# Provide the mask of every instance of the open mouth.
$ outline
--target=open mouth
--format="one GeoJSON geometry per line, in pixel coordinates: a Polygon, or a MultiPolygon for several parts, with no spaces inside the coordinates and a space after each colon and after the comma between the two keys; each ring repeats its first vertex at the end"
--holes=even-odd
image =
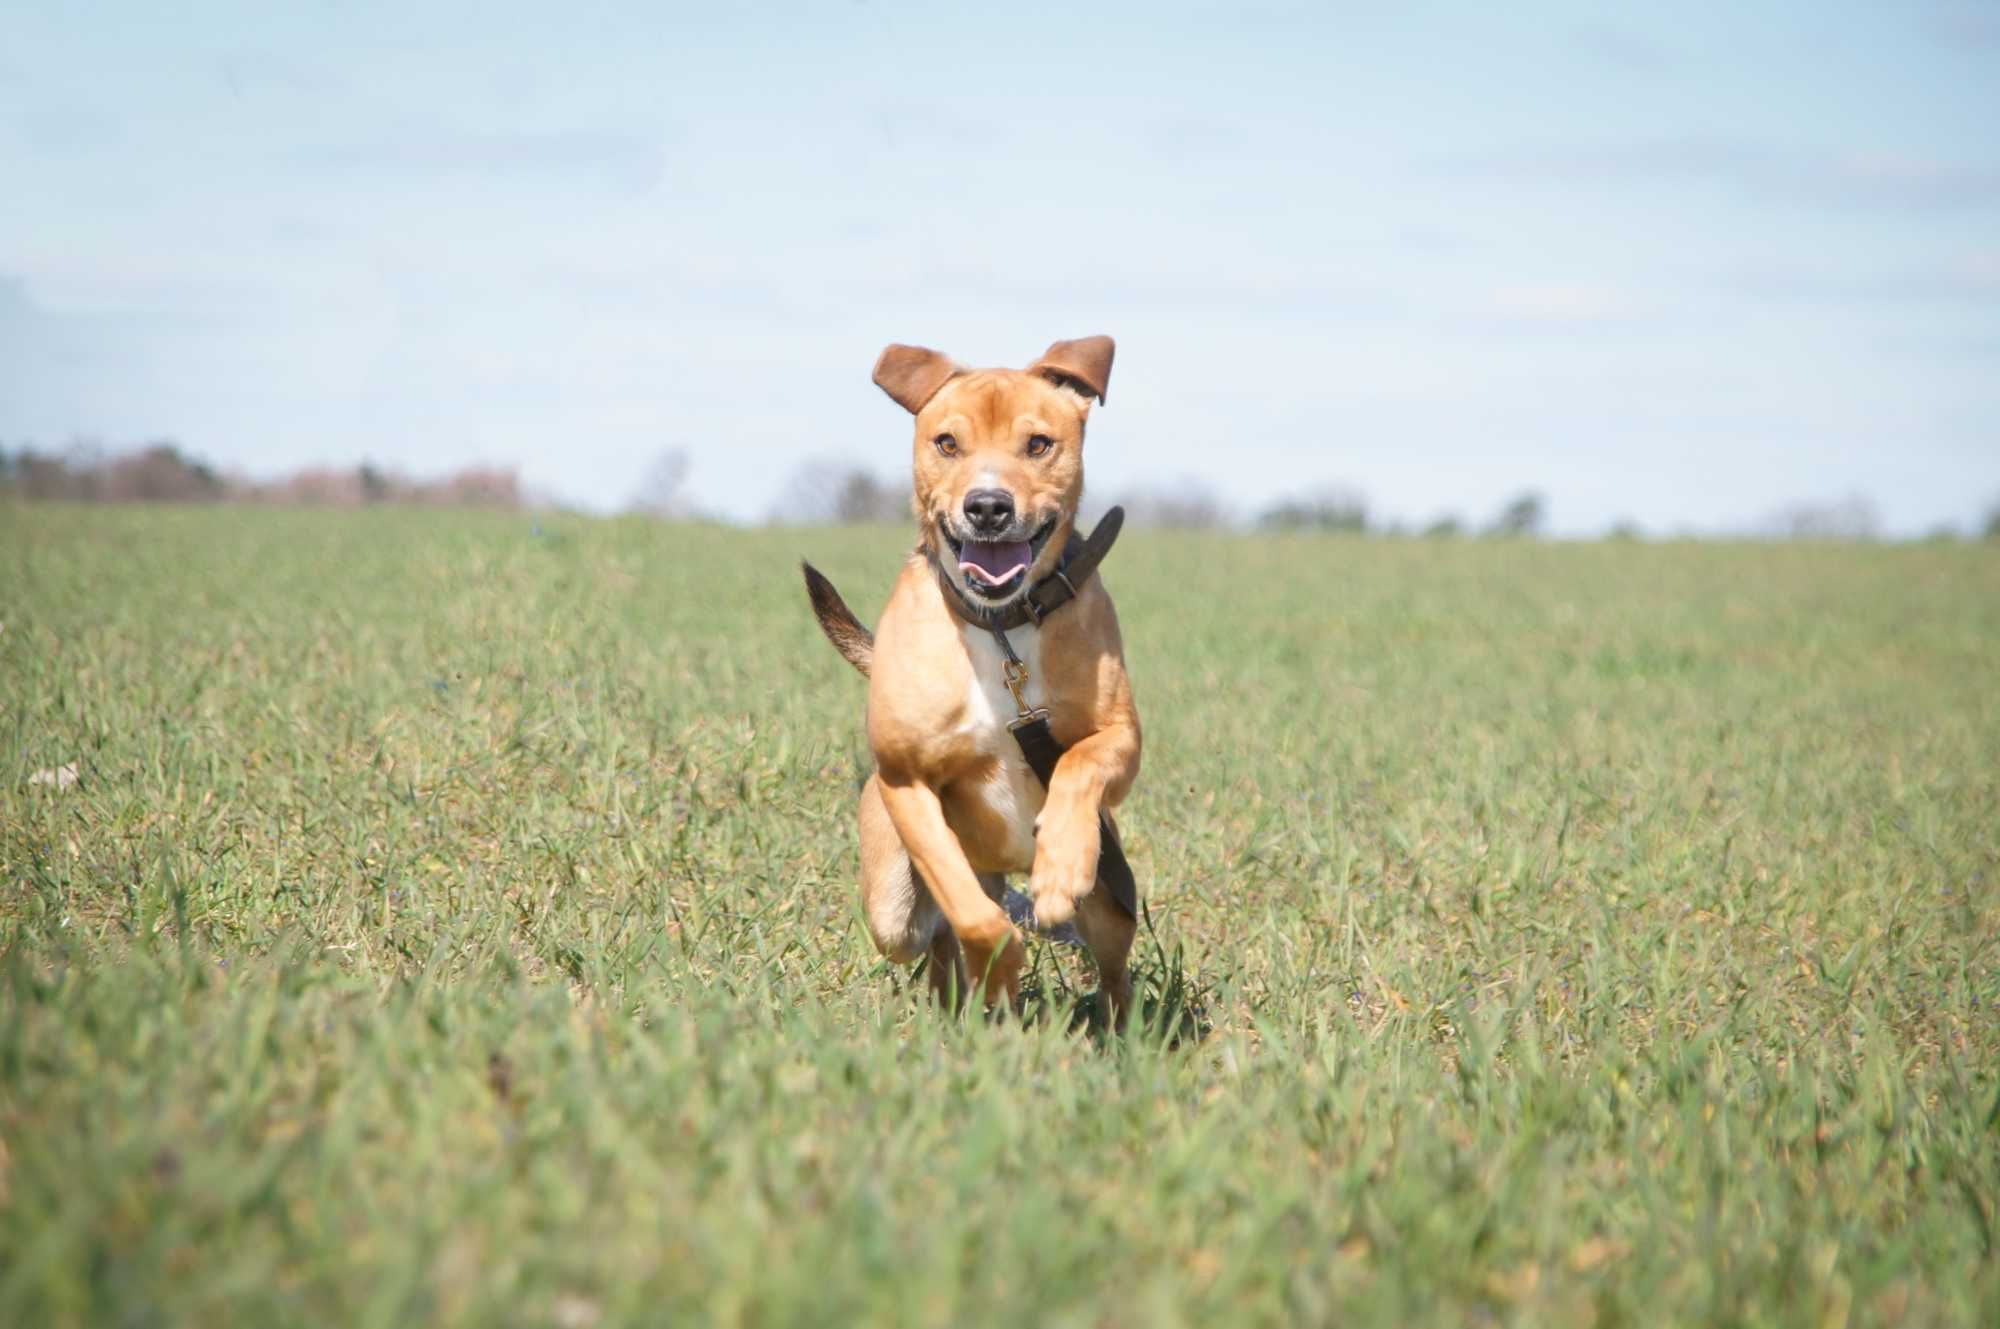
{"type": "Polygon", "coordinates": [[[987,601],[1004,601],[1023,587],[1029,570],[1056,524],[1056,519],[1052,517],[1026,539],[991,541],[968,538],[960,539],[945,524],[940,526],[941,533],[957,564],[962,584],[974,595],[987,601]]]}

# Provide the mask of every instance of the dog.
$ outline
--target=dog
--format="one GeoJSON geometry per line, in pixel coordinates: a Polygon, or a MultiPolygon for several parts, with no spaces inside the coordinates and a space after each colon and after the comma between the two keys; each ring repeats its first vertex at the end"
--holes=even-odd
{"type": "Polygon", "coordinates": [[[978,982],[987,1006],[1017,1003],[1025,946],[1002,906],[1008,873],[1026,873],[1035,923],[1043,931],[1072,923],[1093,957],[1110,1019],[1122,1027],[1132,1002],[1127,961],[1136,927],[1129,875],[1108,812],[1126,797],[1140,769],[1141,738],[1114,605],[1095,569],[1122,514],[1110,513],[1090,542],[1076,536],[1085,428],[1093,403],[1103,403],[1115,350],[1111,337],[1056,342],[1027,369],[968,370],[935,350],[893,343],[879,357],[872,380],[913,417],[913,505],[920,532],[872,636],[810,564],[804,570],[816,617],[837,651],[868,679],[867,735],[875,766],[861,793],[858,815],[864,916],[874,946],[896,964],[928,957],[931,989],[950,1006],[978,982]],[[1054,765],[1045,788],[1031,766],[1021,724],[1053,741],[1039,765],[1054,765]],[[1100,853],[1124,875],[1123,893],[1100,882],[1100,853]]]}

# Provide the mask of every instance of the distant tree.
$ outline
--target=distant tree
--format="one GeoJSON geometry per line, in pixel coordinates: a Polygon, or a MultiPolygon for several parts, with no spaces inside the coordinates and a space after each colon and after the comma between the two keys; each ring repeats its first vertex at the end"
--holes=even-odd
{"type": "Polygon", "coordinates": [[[364,461],[357,469],[357,479],[362,502],[369,504],[381,503],[392,497],[393,481],[388,474],[371,462],[364,461]]]}
{"type": "Polygon", "coordinates": [[[308,467],[259,487],[258,495],[262,500],[285,505],[307,507],[354,507],[363,502],[359,471],[326,467],[308,467]]]}
{"type": "Polygon", "coordinates": [[[1446,514],[1437,518],[1423,528],[1420,534],[1425,538],[1456,538],[1463,534],[1464,529],[1462,521],[1456,515],[1446,514]]]}
{"type": "Polygon", "coordinates": [[[419,487],[419,500],[453,506],[505,509],[517,509],[523,505],[517,473],[509,469],[493,467],[469,467],[452,474],[437,482],[419,487]]]}
{"type": "Polygon", "coordinates": [[[2000,501],[1996,501],[1989,511],[1985,519],[1982,532],[1983,538],[1990,540],[2000,540],[2000,501]]]}
{"type": "Polygon", "coordinates": [[[1257,523],[1260,528],[1273,531],[1321,531],[1359,534],[1369,530],[1367,502],[1359,492],[1345,487],[1333,486],[1308,494],[1282,500],[1261,514],[1257,523]]]}
{"type": "Polygon", "coordinates": [[[25,499],[46,501],[77,501],[87,497],[82,479],[74,473],[67,459],[61,454],[28,448],[22,451],[15,460],[15,483],[17,491],[25,499]]]}
{"type": "Polygon", "coordinates": [[[78,501],[91,497],[84,479],[75,473],[66,458],[25,448],[13,458],[11,484],[16,494],[22,498],[35,501],[78,501]]]}
{"type": "Polygon", "coordinates": [[[1881,523],[1878,508],[1867,496],[1856,494],[1841,499],[1825,502],[1801,502],[1782,509],[1768,517],[1763,524],[1765,531],[1776,538],[1790,540],[1866,541],[1878,538],[1881,523]]]}
{"type": "Polygon", "coordinates": [[[845,477],[837,490],[835,506],[836,520],[845,523],[891,523],[910,519],[910,504],[907,487],[886,482],[866,471],[854,470],[845,477]]]}
{"type": "Polygon", "coordinates": [[[677,447],[664,450],[650,463],[642,477],[632,505],[634,511],[657,519],[670,520],[685,518],[690,512],[686,483],[691,467],[691,460],[686,449],[677,447]]]}
{"type": "Polygon", "coordinates": [[[845,463],[823,459],[805,463],[790,476],[769,516],[772,521],[789,524],[860,523],[898,523],[910,520],[910,504],[907,486],[883,480],[867,470],[845,463]]]}
{"type": "Polygon", "coordinates": [[[176,443],[164,440],[148,445],[135,453],[111,459],[94,468],[98,490],[97,497],[108,502],[211,502],[222,498],[225,486],[212,466],[184,454],[176,443]]]}
{"type": "Polygon", "coordinates": [[[1544,500],[1540,494],[1530,491],[1516,496],[1503,507],[1486,530],[1487,535],[1503,537],[1533,537],[1539,535],[1543,526],[1545,514],[1544,500]]]}
{"type": "Polygon", "coordinates": [[[1138,526],[1183,530],[1215,529],[1229,525],[1231,519],[1227,506],[1206,482],[1196,477],[1188,476],[1155,488],[1128,491],[1117,500],[1125,508],[1128,519],[1138,526]]]}
{"type": "Polygon", "coordinates": [[[1606,539],[1617,541],[1635,541],[1642,538],[1642,531],[1637,523],[1628,518],[1621,518],[1613,523],[1606,533],[1606,539]]]}

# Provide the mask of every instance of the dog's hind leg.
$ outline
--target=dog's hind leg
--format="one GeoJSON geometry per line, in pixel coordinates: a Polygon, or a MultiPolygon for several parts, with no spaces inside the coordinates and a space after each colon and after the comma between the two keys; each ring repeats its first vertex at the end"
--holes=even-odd
{"type": "MultiPolygon", "coordinates": [[[[927,973],[932,992],[940,1004],[954,1011],[961,1009],[968,984],[963,951],[949,927],[942,925],[942,916],[940,912],[930,946],[927,973]]],[[[1007,894],[1007,885],[1005,875],[982,873],[978,875],[981,889],[997,903],[1007,894]]],[[[928,897],[928,889],[913,868],[912,876],[920,890],[928,897]]]]}
{"type": "Polygon", "coordinates": [[[938,927],[929,948],[927,974],[930,989],[940,1005],[953,1012],[961,1010],[968,985],[962,950],[955,935],[948,927],[938,927]]]}
{"type": "Polygon", "coordinates": [[[1109,1015],[1112,1027],[1123,1030],[1129,1016],[1132,997],[1132,986],[1128,968],[1128,958],[1136,933],[1136,921],[1117,904],[1100,884],[1077,902],[1074,922],[1092,956],[1099,977],[1100,1011],[1109,1015]]]}
{"type": "MultiPolygon", "coordinates": [[[[912,868],[911,875],[920,893],[929,901],[933,925],[933,935],[928,952],[927,977],[932,993],[941,1006],[955,1012],[962,1009],[968,983],[963,951],[955,935],[948,926],[942,926],[942,917],[920,875],[912,868]]],[[[1006,892],[1006,878],[998,874],[979,874],[980,885],[989,897],[998,901],[1006,892]]]]}
{"type": "Polygon", "coordinates": [[[928,952],[936,959],[936,944],[940,934],[951,937],[940,910],[917,874],[883,804],[877,776],[871,775],[863,789],[859,809],[859,825],[863,910],[871,939],[880,953],[895,963],[910,964],[928,952]]]}

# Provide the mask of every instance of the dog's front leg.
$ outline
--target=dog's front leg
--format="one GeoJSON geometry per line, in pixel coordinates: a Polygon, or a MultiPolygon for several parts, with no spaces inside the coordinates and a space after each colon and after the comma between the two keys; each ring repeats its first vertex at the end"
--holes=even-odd
{"type": "Polygon", "coordinates": [[[958,841],[945,820],[936,792],[920,780],[894,781],[885,770],[881,786],[883,801],[898,835],[964,951],[967,975],[976,982],[983,978],[986,1004],[991,1005],[1004,998],[1011,1003],[1018,997],[1019,976],[1025,960],[1025,948],[1000,907],[983,890],[958,841]]]}
{"type": "Polygon", "coordinates": [[[1098,817],[1108,792],[1124,793],[1136,775],[1139,747],[1136,729],[1115,724],[1095,732],[1071,747],[1057,763],[1036,829],[1036,850],[1030,883],[1038,926],[1049,928],[1071,920],[1078,902],[1093,888],[1100,850],[1098,817]]]}

